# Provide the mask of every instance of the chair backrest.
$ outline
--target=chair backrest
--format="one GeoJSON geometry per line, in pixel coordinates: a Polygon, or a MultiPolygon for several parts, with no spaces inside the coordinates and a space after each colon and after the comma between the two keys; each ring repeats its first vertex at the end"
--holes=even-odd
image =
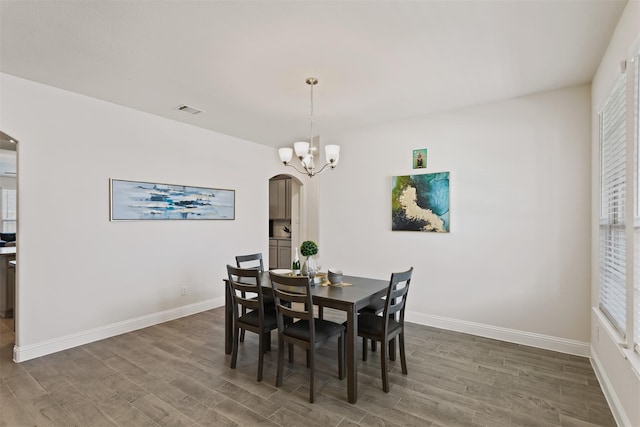
{"type": "Polygon", "coordinates": [[[250,268],[257,269],[261,272],[265,271],[264,270],[263,258],[261,253],[256,253],[254,254],[235,256],[237,267],[240,268],[250,268]]]}
{"type": "Polygon", "coordinates": [[[233,302],[233,308],[234,318],[237,319],[239,311],[238,308],[242,306],[250,310],[259,310],[260,319],[263,318],[264,311],[263,298],[261,290],[261,272],[253,267],[247,269],[234,267],[227,264],[228,281],[233,302]]]}
{"type": "Polygon", "coordinates": [[[383,315],[386,324],[391,316],[402,324],[404,321],[404,316],[406,301],[413,270],[413,266],[409,270],[402,272],[392,273],[387,293],[383,315]],[[398,311],[399,313],[399,319],[396,319],[398,311]]]}
{"type": "Polygon", "coordinates": [[[286,318],[293,320],[294,319],[309,320],[310,334],[313,343],[314,333],[314,318],[312,297],[308,277],[304,276],[285,276],[270,272],[269,273],[273,290],[277,315],[278,328],[281,332],[284,328],[286,318]]]}

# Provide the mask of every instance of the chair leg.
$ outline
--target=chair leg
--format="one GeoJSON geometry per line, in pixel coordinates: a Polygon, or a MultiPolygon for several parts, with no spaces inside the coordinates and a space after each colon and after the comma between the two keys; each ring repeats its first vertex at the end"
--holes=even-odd
{"type": "MultiPolygon", "coordinates": [[[[309,362],[310,378],[310,403],[314,403],[314,388],[315,372],[315,353],[314,349],[310,349],[312,350],[307,350],[309,356],[308,358],[309,362]]],[[[313,345],[313,343],[310,344],[313,345]]]]}
{"type": "Polygon", "coordinates": [[[238,351],[239,344],[238,343],[240,330],[241,329],[236,327],[235,329],[234,327],[233,338],[232,352],[231,361],[231,366],[230,364],[231,369],[235,369],[236,367],[238,351]]]}
{"type": "MultiPolygon", "coordinates": [[[[282,384],[283,376],[284,354],[284,341],[279,336],[278,341],[278,357],[277,368],[276,383],[276,387],[280,387],[282,384]]],[[[291,347],[291,344],[288,345],[291,347]]]]}
{"type": "Polygon", "coordinates": [[[406,375],[407,374],[408,374],[407,366],[405,354],[404,335],[404,333],[400,333],[402,334],[399,334],[399,342],[400,354],[402,369],[402,373],[406,375]]]}
{"type": "Polygon", "coordinates": [[[270,351],[271,349],[271,335],[270,331],[263,333],[263,339],[265,344],[264,347],[264,353],[266,353],[270,351]]]}
{"type": "Polygon", "coordinates": [[[263,368],[264,356],[266,343],[265,342],[266,335],[268,336],[268,334],[257,334],[259,335],[259,353],[258,368],[257,381],[261,383],[263,376],[263,368]]]}
{"type": "Polygon", "coordinates": [[[367,361],[367,338],[363,337],[362,338],[362,359],[363,361],[367,361]]]}
{"type": "Polygon", "coordinates": [[[376,352],[377,348],[377,341],[373,340],[371,340],[371,350],[372,352],[376,352]]]}
{"type": "Polygon", "coordinates": [[[384,338],[381,342],[381,353],[380,353],[382,377],[383,391],[387,393],[389,392],[388,375],[387,356],[386,358],[388,342],[384,338]]]}
{"type": "Polygon", "coordinates": [[[294,363],[294,348],[293,344],[288,344],[289,360],[290,363],[294,363]]]}
{"type": "Polygon", "coordinates": [[[344,346],[345,338],[345,334],[344,331],[338,339],[338,344],[339,372],[339,378],[341,381],[344,377],[345,357],[345,350],[344,346]]]}
{"type": "Polygon", "coordinates": [[[306,350],[306,364],[307,368],[310,368],[310,350],[306,350]]]}
{"type": "MultiPolygon", "coordinates": [[[[240,332],[240,342],[244,342],[245,338],[245,331],[243,328],[240,332]]],[[[246,307],[243,306],[242,309],[242,315],[245,315],[247,312],[246,307]]]]}
{"type": "Polygon", "coordinates": [[[391,361],[395,361],[396,359],[396,347],[395,342],[396,342],[395,338],[389,341],[389,358],[391,361]]]}

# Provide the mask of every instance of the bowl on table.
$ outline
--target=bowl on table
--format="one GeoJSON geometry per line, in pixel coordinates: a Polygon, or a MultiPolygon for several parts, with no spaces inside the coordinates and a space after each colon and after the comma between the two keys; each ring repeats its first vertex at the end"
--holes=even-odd
{"type": "Polygon", "coordinates": [[[339,284],[342,282],[343,278],[343,273],[341,270],[333,269],[328,269],[328,279],[330,283],[330,284],[335,285],[339,284]]]}

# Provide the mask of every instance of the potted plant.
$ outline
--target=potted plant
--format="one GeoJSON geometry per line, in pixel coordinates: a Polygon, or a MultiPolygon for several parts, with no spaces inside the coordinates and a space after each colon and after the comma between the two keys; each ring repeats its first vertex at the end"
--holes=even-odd
{"type": "MultiPolygon", "coordinates": [[[[308,240],[303,242],[302,243],[300,249],[301,254],[306,257],[301,273],[304,275],[306,275],[308,271],[308,265],[310,258],[318,253],[318,246],[314,241],[308,240]]],[[[315,271],[315,267],[311,267],[315,271]]]]}

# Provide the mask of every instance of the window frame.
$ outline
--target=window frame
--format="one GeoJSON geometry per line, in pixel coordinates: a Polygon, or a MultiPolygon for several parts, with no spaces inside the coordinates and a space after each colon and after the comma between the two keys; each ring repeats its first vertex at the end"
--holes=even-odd
{"type": "Polygon", "coordinates": [[[640,51],[636,48],[630,60],[626,61],[622,70],[622,75],[615,82],[609,95],[598,113],[599,173],[599,194],[600,198],[599,217],[599,252],[598,256],[599,262],[598,310],[613,332],[617,334],[618,341],[626,354],[633,354],[632,365],[637,370],[640,365],[640,116],[640,51]],[[619,118],[613,118],[612,123],[618,120],[625,120],[618,126],[625,131],[624,147],[614,147],[619,149],[610,159],[604,157],[611,154],[605,152],[605,130],[614,141],[618,128],[605,129],[609,124],[603,120],[604,113],[618,113],[617,109],[607,110],[612,99],[616,99],[620,85],[624,85],[624,112],[620,112],[619,118]],[[612,298],[603,287],[608,271],[604,268],[611,264],[619,267],[619,276],[615,284],[619,295],[622,290],[623,304],[620,298],[612,298]],[[606,179],[617,175],[625,177],[621,186],[624,190],[624,199],[619,204],[614,201],[609,204],[614,187],[606,179]],[[612,299],[623,312],[622,318],[614,316],[602,299],[612,299]],[[607,237],[611,235],[612,231],[617,229],[623,240],[623,250],[616,251],[615,240],[607,237]],[[624,216],[618,221],[616,207],[620,207],[624,204],[624,216]],[[620,153],[627,158],[617,163],[613,162],[620,153]],[[615,259],[606,258],[612,254],[620,257],[615,259]],[[620,287],[620,279],[624,280],[624,287],[620,287]],[[624,173],[618,168],[625,167],[624,173]],[[624,232],[620,234],[622,228],[624,232]]]}

